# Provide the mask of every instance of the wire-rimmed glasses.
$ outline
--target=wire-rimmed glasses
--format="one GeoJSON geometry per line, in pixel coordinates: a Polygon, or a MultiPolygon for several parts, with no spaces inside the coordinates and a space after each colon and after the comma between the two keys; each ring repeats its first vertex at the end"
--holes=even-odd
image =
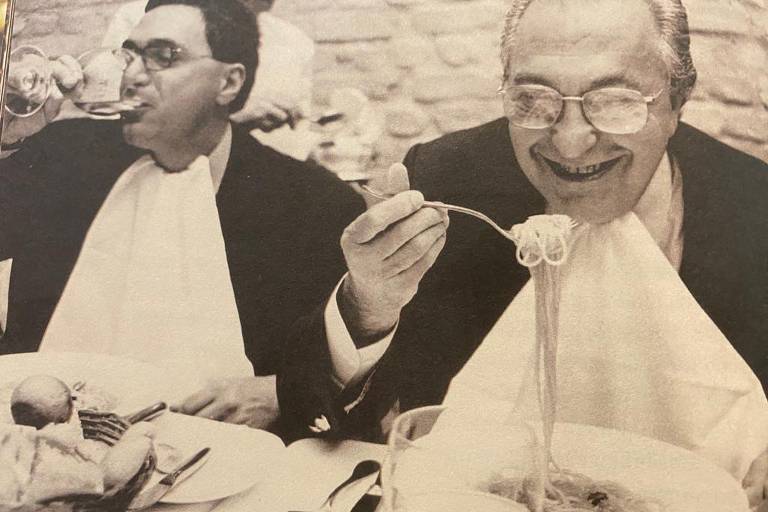
{"type": "Polygon", "coordinates": [[[496,91],[504,97],[506,115],[513,125],[529,129],[544,129],[553,126],[559,118],[566,101],[580,102],[584,116],[595,128],[603,132],[614,134],[629,134],[638,132],[646,125],[648,116],[648,105],[656,100],[662,93],[663,89],[650,96],[645,96],[637,90],[610,87],[592,90],[581,96],[563,96],[558,91],[547,86],[536,84],[520,84],[506,87],[502,86],[496,91]]]}

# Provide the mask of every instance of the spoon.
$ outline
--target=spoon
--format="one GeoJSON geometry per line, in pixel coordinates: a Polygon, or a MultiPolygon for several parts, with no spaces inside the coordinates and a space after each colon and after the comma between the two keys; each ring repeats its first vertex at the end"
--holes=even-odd
{"type": "Polygon", "coordinates": [[[328,496],[321,506],[311,511],[290,511],[293,512],[329,512],[332,510],[331,506],[334,499],[341,491],[354,482],[372,474],[380,470],[381,466],[379,462],[374,460],[364,460],[357,464],[349,477],[336,487],[328,496]]]}

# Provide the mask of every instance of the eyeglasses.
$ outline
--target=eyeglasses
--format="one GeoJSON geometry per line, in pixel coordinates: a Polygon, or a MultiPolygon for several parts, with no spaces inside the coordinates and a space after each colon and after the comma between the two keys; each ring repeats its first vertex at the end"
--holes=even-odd
{"type": "MultiPolygon", "coordinates": [[[[180,57],[186,53],[184,49],[169,45],[151,45],[144,48],[133,47],[124,47],[117,49],[115,54],[123,60],[126,68],[132,64],[137,58],[141,58],[144,66],[147,71],[160,71],[172,67],[174,63],[180,60],[180,57]]],[[[185,60],[192,60],[208,58],[214,58],[209,55],[200,56],[188,55],[185,60]]]]}
{"type": "Polygon", "coordinates": [[[583,115],[595,128],[603,132],[614,134],[629,134],[638,132],[646,125],[648,114],[648,105],[659,97],[663,89],[652,96],[644,96],[638,91],[620,88],[603,88],[590,91],[582,96],[562,96],[558,91],[546,86],[534,84],[525,84],[499,88],[498,93],[503,95],[507,104],[506,112],[509,119],[515,126],[531,129],[542,129],[551,127],[556,123],[564,106],[565,101],[581,101],[583,115]]]}

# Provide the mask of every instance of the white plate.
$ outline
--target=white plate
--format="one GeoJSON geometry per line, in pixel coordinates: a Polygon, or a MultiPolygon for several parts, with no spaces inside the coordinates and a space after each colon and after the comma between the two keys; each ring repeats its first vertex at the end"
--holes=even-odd
{"type": "Polygon", "coordinates": [[[749,512],[748,500],[739,483],[729,473],[696,454],[676,446],[630,433],[583,425],[562,423],[557,424],[553,439],[553,455],[557,463],[562,467],[583,473],[597,480],[611,480],[623,485],[639,495],[657,499],[665,505],[665,512],[698,512],[715,509],[719,512],[749,512]]]}
{"type": "MultiPolygon", "coordinates": [[[[176,447],[185,458],[206,446],[211,447],[211,453],[205,465],[169,493],[162,501],[170,503],[191,503],[218,500],[260,485],[284,464],[285,447],[277,436],[264,431],[187,416],[170,413],[166,413],[152,422],[158,426],[156,441],[176,447]]],[[[31,353],[0,356],[0,390],[5,386],[8,396],[0,396],[0,421],[12,421],[9,408],[10,390],[6,384],[15,383],[31,375],[42,374],[54,376],[71,385],[80,380],[104,390],[117,398],[116,412],[123,414],[133,412],[159,400],[174,403],[199,390],[203,386],[197,377],[189,374],[175,375],[164,369],[130,359],[96,354],[60,353],[31,353]]],[[[153,481],[158,481],[161,475],[154,474],[153,481]]]]}
{"type": "MultiPolygon", "coordinates": [[[[662,442],[630,433],[577,424],[558,423],[554,432],[552,451],[554,460],[560,467],[581,473],[595,480],[611,481],[619,484],[641,497],[662,503],[664,512],[697,512],[715,510],[719,512],[749,512],[748,500],[739,483],[724,470],[690,451],[662,442]]],[[[508,447],[503,443],[496,443],[502,434],[477,435],[473,432],[450,427],[441,430],[419,440],[419,444],[427,450],[407,450],[409,466],[405,472],[404,455],[398,462],[401,482],[429,479],[432,487],[463,488],[486,490],[489,475],[483,474],[497,453],[504,453],[497,446],[508,447]]]]}
{"type": "MultiPolygon", "coordinates": [[[[71,386],[78,381],[83,381],[104,390],[117,399],[116,412],[124,414],[130,413],[161,400],[171,403],[177,402],[202,388],[203,384],[196,375],[188,374],[176,374],[152,365],[127,358],[96,354],[90,354],[45,352],[5,355],[0,357],[0,389],[8,390],[8,384],[18,382],[31,375],[44,374],[56,377],[71,386]]],[[[11,412],[7,409],[10,396],[0,396],[0,421],[9,421],[11,412]]]]}
{"type": "Polygon", "coordinates": [[[186,459],[205,446],[212,448],[208,460],[199,470],[178,484],[161,501],[167,503],[193,503],[219,500],[245,491],[255,486],[254,492],[275,475],[282,474],[281,468],[285,461],[285,447],[278,437],[265,431],[194,417],[171,413],[167,413],[154,421],[158,428],[156,441],[169,443],[178,448],[186,459]]]}

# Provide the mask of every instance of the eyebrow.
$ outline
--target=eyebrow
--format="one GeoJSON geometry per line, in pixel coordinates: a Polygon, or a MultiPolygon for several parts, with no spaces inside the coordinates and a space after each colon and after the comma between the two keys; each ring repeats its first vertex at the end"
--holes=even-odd
{"type": "MultiPolygon", "coordinates": [[[[144,48],[153,47],[157,47],[161,46],[166,47],[173,47],[177,48],[181,46],[176,42],[170,39],[160,38],[156,38],[154,39],[150,39],[144,47],[144,48]]],[[[122,47],[127,49],[138,50],[142,48],[134,41],[129,39],[123,42],[122,47]]]]}
{"type": "MultiPolygon", "coordinates": [[[[616,74],[604,76],[592,81],[585,92],[592,90],[608,87],[627,86],[639,90],[641,89],[640,85],[633,80],[623,75],[616,74]]],[[[558,89],[553,82],[544,76],[533,73],[521,73],[514,76],[513,82],[516,84],[535,84],[544,85],[556,90],[558,89]]]]}

